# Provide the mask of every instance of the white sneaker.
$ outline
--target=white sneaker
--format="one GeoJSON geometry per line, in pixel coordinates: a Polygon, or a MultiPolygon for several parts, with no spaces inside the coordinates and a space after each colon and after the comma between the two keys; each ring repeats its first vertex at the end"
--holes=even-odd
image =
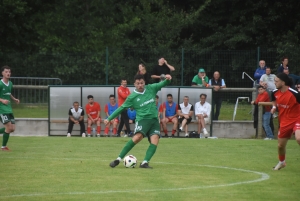
{"type": "Polygon", "coordinates": [[[126,135],[125,133],[124,137],[128,137],[127,133],[126,135]]]}
{"type": "Polygon", "coordinates": [[[270,138],[266,138],[268,137],[264,138],[264,140],[270,140],[270,138]]]}
{"type": "Polygon", "coordinates": [[[100,134],[97,134],[97,137],[100,137],[100,134]]]}
{"type": "Polygon", "coordinates": [[[281,162],[280,160],[279,163],[272,169],[275,170],[279,170],[285,167],[286,165],[285,161],[281,162]]]}
{"type": "Polygon", "coordinates": [[[182,132],[182,127],[180,127],[179,130],[179,132],[182,132]]]}
{"type": "Polygon", "coordinates": [[[91,134],[88,134],[88,137],[91,137],[91,134]]]}
{"type": "Polygon", "coordinates": [[[86,134],[84,133],[82,133],[82,137],[86,137],[86,134]]]}
{"type": "Polygon", "coordinates": [[[205,128],[203,130],[204,137],[206,138],[210,135],[209,134],[205,128]]]}
{"type": "Polygon", "coordinates": [[[187,133],[186,132],[185,137],[189,137],[189,134],[187,133]]]}
{"type": "Polygon", "coordinates": [[[69,133],[68,132],[67,137],[71,137],[71,134],[69,133]]]}

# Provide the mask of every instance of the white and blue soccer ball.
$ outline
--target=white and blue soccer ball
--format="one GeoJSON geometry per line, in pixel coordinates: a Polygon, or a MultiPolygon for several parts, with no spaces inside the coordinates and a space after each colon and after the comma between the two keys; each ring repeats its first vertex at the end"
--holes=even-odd
{"type": "Polygon", "coordinates": [[[135,167],[137,163],[137,159],[136,157],[132,155],[129,155],[127,156],[123,159],[124,165],[126,168],[133,168],[135,167]]]}

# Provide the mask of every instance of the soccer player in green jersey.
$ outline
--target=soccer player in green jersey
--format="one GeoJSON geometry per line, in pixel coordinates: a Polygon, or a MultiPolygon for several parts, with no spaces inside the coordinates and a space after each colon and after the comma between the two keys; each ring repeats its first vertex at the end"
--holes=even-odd
{"type": "Polygon", "coordinates": [[[1,120],[4,125],[4,128],[0,128],[0,134],[3,134],[3,141],[1,149],[4,151],[9,151],[9,148],[6,146],[11,132],[15,131],[15,121],[11,105],[11,100],[15,101],[18,104],[20,101],[13,96],[12,96],[11,92],[13,87],[13,85],[11,81],[9,81],[11,75],[11,71],[9,66],[3,66],[2,68],[2,72],[3,78],[1,79],[0,86],[0,114],[1,120]]]}
{"type": "Polygon", "coordinates": [[[155,98],[158,91],[163,87],[167,85],[171,82],[172,77],[170,75],[166,75],[164,81],[155,84],[145,85],[145,80],[143,76],[139,74],[134,77],[135,83],[134,81],[135,88],[134,92],[128,96],[125,102],[104,121],[105,125],[118,116],[121,112],[127,108],[134,108],[136,111],[136,120],[134,134],[133,138],[129,140],[122,150],[117,159],[111,162],[109,166],[113,168],[119,164],[120,162],[131,149],[145,137],[148,137],[150,144],[146,152],[145,157],[143,161],[140,165],[140,168],[151,168],[148,163],[156,151],[160,136],[160,126],[158,118],[158,112],[156,108],[155,98]]]}

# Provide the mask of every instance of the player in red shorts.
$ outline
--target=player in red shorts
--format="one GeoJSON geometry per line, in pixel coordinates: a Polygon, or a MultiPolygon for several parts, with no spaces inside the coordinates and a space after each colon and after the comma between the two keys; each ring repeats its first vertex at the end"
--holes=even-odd
{"type": "Polygon", "coordinates": [[[279,162],[274,168],[274,170],[279,170],[286,166],[285,159],[286,151],[286,147],[288,140],[294,133],[297,142],[300,146],[300,93],[289,87],[292,85],[292,81],[287,75],[283,73],[279,73],[275,78],[275,84],[277,89],[272,92],[272,96],[273,106],[271,110],[272,115],[276,110],[277,107],[279,112],[279,117],[280,127],[278,133],[278,148],[279,162]]]}
{"type": "Polygon", "coordinates": [[[88,98],[88,102],[86,105],[86,113],[88,117],[87,122],[87,129],[88,137],[92,136],[91,135],[91,128],[92,124],[96,124],[97,126],[97,137],[100,137],[101,125],[100,127],[101,119],[100,115],[101,109],[100,104],[94,101],[94,97],[92,95],[88,95],[87,100],[88,98]]]}
{"type": "Polygon", "coordinates": [[[178,123],[178,117],[177,113],[178,109],[178,105],[174,102],[173,103],[173,99],[172,94],[168,94],[167,96],[167,100],[164,104],[163,102],[163,117],[162,122],[163,128],[165,135],[165,137],[168,137],[167,124],[168,122],[172,122],[173,123],[172,136],[173,137],[174,137],[177,129],[178,123]]]}
{"type": "MultiPolygon", "coordinates": [[[[118,109],[118,105],[115,100],[115,95],[110,95],[109,98],[109,104],[108,102],[105,106],[106,119],[107,118],[117,109],[118,109]]],[[[117,133],[117,128],[119,121],[118,117],[114,119],[109,122],[106,126],[104,132],[105,136],[108,136],[108,132],[109,132],[110,125],[112,125],[113,129],[113,134],[116,135],[117,133]]]]}

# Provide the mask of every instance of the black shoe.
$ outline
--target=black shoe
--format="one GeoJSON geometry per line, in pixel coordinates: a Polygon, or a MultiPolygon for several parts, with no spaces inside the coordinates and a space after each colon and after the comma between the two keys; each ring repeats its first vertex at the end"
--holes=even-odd
{"type": "Polygon", "coordinates": [[[120,161],[119,160],[115,160],[113,161],[108,165],[111,165],[109,166],[113,168],[118,165],[119,165],[120,161]]]}
{"type": "Polygon", "coordinates": [[[174,136],[176,135],[172,134],[172,138],[176,137],[174,136]]]}
{"type": "Polygon", "coordinates": [[[168,137],[168,134],[165,134],[165,137],[168,137]]]}
{"type": "Polygon", "coordinates": [[[182,132],[182,129],[180,128],[177,130],[180,132],[182,132]]]}
{"type": "Polygon", "coordinates": [[[120,137],[120,134],[117,134],[116,137],[120,137]]]}
{"type": "Polygon", "coordinates": [[[148,168],[152,169],[152,167],[150,167],[148,163],[143,163],[145,164],[140,164],[140,168],[148,168]]]}

